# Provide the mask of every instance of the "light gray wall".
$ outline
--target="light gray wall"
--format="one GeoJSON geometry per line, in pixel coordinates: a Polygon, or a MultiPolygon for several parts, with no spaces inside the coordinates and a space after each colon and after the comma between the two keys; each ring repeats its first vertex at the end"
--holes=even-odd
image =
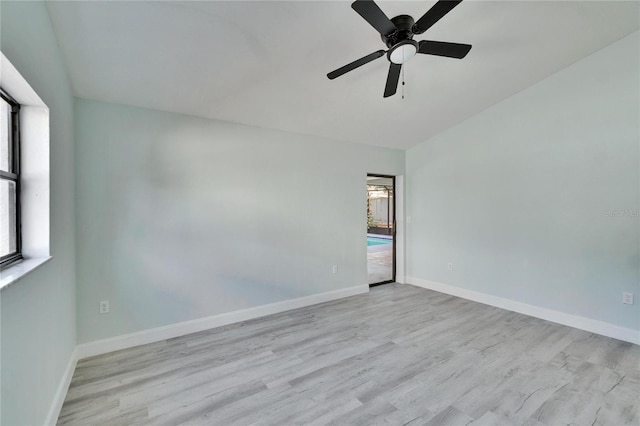
{"type": "Polygon", "coordinates": [[[74,162],[73,99],[46,7],[43,2],[21,2],[1,1],[0,44],[2,51],[50,108],[51,216],[51,253],[54,258],[1,293],[1,401],[2,411],[0,423],[4,425],[38,425],[44,422],[53,398],[76,343],[75,312],[74,162]]]}
{"type": "Polygon", "coordinates": [[[77,175],[78,317],[79,342],[86,342],[160,326],[367,283],[366,254],[366,173],[403,174],[405,152],[326,140],[174,114],[85,100],[76,100],[77,175]],[[110,300],[111,312],[107,315],[98,315],[99,300],[110,300]],[[338,264],[338,274],[332,274],[333,264],[338,264]]]}
{"type": "Polygon", "coordinates": [[[640,329],[640,290],[639,153],[640,103],[639,36],[638,32],[604,49],[407,152],[407,216],[412,218],[407,231],[408,275],[502,297],[634,329],[640,329]],[[635,305],[622,305],[622,291],[635,292],[635,305]],[[632,216],[614,217],[606,214],[612,209],[627,210],[632,216]],[[447,262],[454,262],[453,272],[447,271],[447,262]]]}

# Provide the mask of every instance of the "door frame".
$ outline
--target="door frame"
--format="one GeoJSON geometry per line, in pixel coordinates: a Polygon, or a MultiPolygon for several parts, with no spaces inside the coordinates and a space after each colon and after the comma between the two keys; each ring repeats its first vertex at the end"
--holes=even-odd
{"type": "MultiPolygon", "coordinates": [[[[392,218],[392,275],[391,279],[379,282],[367,284],[371,287],[396,282],[396,266],[397,258],[396,260],[397,252],[397,231],[396,214],[397,210],[396,181],[396,175],[389,175],[373,173],[367,173],[367,177],[390,178],[392,182],[393,201],[392,218]]],[[[367,269],[368,267],[368,257],[367,259],[367,269]]]]}

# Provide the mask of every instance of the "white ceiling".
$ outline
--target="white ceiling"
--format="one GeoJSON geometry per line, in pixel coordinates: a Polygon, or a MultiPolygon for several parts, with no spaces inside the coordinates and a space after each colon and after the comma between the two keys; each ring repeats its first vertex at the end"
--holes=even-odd
{"type": "MultiPolygon", "coordinates": [[[[257,1],[208,2],[58,1],[48,3],[54,27],[67,64],[75,96],[206,117],[346,141],[404,149],[417,144],[639,29],[639,1],[495,1],[465,0],[417,40],[426,39],[473,44],[473,48],[464,60],[418,55],[405,65],[405,100],[398,94],[385,100],[382,96],[389,64],[385,56],[330,82],[326,73],[384,47],[377,32],[350,8],[350,1],[257,1]]],[[[417,20],[435,1],[379,2],[386,15],[410,14],[417,20]]]]}

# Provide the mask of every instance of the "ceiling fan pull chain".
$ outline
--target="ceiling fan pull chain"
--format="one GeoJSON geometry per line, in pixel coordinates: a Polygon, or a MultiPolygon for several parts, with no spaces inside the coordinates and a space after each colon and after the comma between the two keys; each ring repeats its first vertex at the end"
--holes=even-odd
{"type": "Polygon", "coordinates": [[[405,77],[404,79],[404,68],[406,67],[402,67],[402,99],[406,98],[404,96],[405,77]]]}

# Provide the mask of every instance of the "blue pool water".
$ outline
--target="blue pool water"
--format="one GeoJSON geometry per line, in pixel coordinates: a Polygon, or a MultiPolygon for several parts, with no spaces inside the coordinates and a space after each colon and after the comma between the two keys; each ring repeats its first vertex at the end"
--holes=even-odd
{"type": "Polygon", "coordinates": [[[386,244],[391,244],[393,240],[389,239],[371,237],[367,237],[367,246],[381,245],[386,244]]]}

